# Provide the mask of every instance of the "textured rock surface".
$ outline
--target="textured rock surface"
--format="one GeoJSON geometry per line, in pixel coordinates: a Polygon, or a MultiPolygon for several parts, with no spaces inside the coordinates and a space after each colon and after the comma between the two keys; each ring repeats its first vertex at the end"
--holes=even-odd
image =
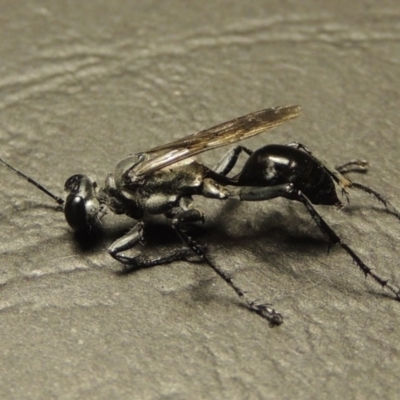
{"type": "MultiPolygon", "coordinates": [[[[129,219],[109,216],[104,220],[105,235],[93,243],[78,244],[50,200],[4,169],[0,169],[0,311],[0,397],[9,399],[80,398],[198,399],[203,398],[255,399],[282,398],[395,398],[399,392],[400,304],[363,276],[340,248],[334,248],[327,257],[327,244],[301,205],[281,200],[249,204],[223,203],[198,199],[207,216],[206,224],[195,231],[198,242],[207,243],[211,258],[255,298],[269,302],[286,318],[282,326],[271,330],[265,321],[248,311],[227,285],[205,264],[176,263],[119,277],[120,266],[107,255],[106,247],[132,225],[129,219]]],[[[303,116],[245,144],[254,149],[266,143],[303,142],[334,164],[354,158],[368,158],[371,172],[356,179],[388,195],[400,207],[399,169],[400,5],[396,0],[357,3],[302,1],[210,1],[193,5],[181,0],[165,2],[54,2],[33,0],[25,4],[1,0],[0,156],[60,194],[65,179],[75,173],[88,173],[100,183],[121,158],[257,109],[284,104],[302,104],[303,116]]],[[[400,282],[399,255],[400,223],[366,195],[352,193],[350,206],[341,211],[318,207],[332,226],[364,259],[384,276],[400,282]]],[[[151,228],[147,251],[154,252],[178,243],[168,229],[151,228]]],[[[224,152],[220,150],[203,156],[204,163],[213,165],[224,152]]]]}

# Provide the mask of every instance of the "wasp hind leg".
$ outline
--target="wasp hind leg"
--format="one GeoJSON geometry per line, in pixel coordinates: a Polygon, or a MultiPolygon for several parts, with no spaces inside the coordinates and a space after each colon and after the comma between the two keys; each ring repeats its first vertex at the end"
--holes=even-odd
{"type": "Polygon", "coordinates": [[[339,245],[346,251],[361,270],[366,276],[371,276],[373,280],[383,287],[389,289],[395,296],[397,300],[400,300],[400,289],[396,286],[392,284],[388,280],[381,277],[371,268],[364,263],[360,258],[335,232],[326,222],[314,207],[309,199],[299,190],[297,193],[297,200],[303,203],[307,210],[322,233],[328,237],[330,243],[339,245]]]}
{"type": "Polygon", "coordinates": [[[292,184],[280,185],[269,187],[247,187],[240,190],[239,196],[242,201],[258,201],[269,200],[273,198],[282,197],[292,200],[296,200],[302,203],[305,207],[322,233],[328,237],[330,244],[338,244],[346,251],[361,270],[366,276],[371,276],[373,280],[379,284],[384,288],[388,288],[395,296],[397,300],[400,300],[400,289],[396,286],[390,283],[388,280],[381,277],[371,268],[364,263],[360,258],[336,233],[325,221],[314,207],[311,202],[301,191],[297,191],[292,184]]]}

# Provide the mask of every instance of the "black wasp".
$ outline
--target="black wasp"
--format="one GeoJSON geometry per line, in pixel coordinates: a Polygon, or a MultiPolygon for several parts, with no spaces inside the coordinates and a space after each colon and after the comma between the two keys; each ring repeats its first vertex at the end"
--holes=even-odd
{"type": "MultiPolygon", "coordinates": [[[[240,117],[148,151],[131,155],[120,162],[113,173],[108,175],[102,188],[98,188],[93,179],[85,175],[74,175],[65,182],[66,201],[54,195],[40,184],[0,159],[0,163],[31,183],[50,196],[63,207],[67,222],[74,231],[89,233],[107,211],[117,214],[124,214],[138,221],[131,230],[112,244],[108,250],[109,254],[124,265],[126,270],[153,266],[178,260],[189,259],[194,255],[202,258],[242,297],[244,293],[227,274],[214,265],[206,258],[205,247],[198,245],[186,231],[187,224],[203,221],[203,214],[194,206],[192,196],[197,195],[217,199],[235,199],[243,201],[261,201],[281,197],[302,202],[318,227],[328,237],[330,244],[339,244],[351,257],[365,275],[370,275],[376,282],[390,290],[400,301],[400,289],[378,275],[360,259],[356,253],[340,238],[315,209],[314,205],[343,206],[337,195],[335,184],[339,186],[347,197],[348,188],[359,189],[373,196],[385,206],[388,211],[400,219],[400,214],[383,196],[370,188],[351,181],[345,175],[349,172],[367,170],[366,161],[355,160],[338,167],[333,167],[317,157],[304,145],[297,143],[285,145],[267,145],[253,152],[242,146],[238,146],[229,151],[212,170],[195,160],[194,156],[204,152],[249,138],[298,116],[301,111],[300,106],[286,106],[266,109],[240,117]],[[131,257],[123,253],[144,241],[143,235],[146,215],[164,214],[185,246],[165,254],[150,258],[139,255],[131,257]],[[242,151],[249,156],[240,173],[232,177],[228,176],[242,151]]],[[[272,325],[279,325],[283,320],[281,315],[267,305],[245,299],[250,309],[268,319],[272,325]]]]}

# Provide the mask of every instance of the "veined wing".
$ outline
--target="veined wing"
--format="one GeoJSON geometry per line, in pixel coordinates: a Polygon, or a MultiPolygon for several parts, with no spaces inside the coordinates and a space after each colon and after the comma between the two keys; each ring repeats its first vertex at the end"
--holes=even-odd
{"type": "Polygon", "coordinates": [[[284,106],[265,109],[242,116],[177,140],[164,145],[159,146],[145,152],[150,157],[135,167],[130,172],[130,177],[134,182],[143,179],[147,175],[165,167],[206,151],[214,149],[246,139],[259,134],[264,131],[271,129],[286,121],[294,118],[300,115],[302,108],[298,105],[292,106],[284,106]]]}

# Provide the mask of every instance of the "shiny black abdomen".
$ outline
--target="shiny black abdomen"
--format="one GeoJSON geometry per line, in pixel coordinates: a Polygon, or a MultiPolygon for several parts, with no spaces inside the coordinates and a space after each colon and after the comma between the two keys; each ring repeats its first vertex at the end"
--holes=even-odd
{"type": "Polygon", "coordinates": [[[296,190],[301,190],[309,199],[314,204],[334,205],[340,203],[336,193],[334,182],[325,169],[317,161],[304,151],[289,146],[279,145],[267,145],[254,152],[248,159],[238,177],[238,183],[242,186],[271,186],[289,183],[293,184],[296,190]]]}

